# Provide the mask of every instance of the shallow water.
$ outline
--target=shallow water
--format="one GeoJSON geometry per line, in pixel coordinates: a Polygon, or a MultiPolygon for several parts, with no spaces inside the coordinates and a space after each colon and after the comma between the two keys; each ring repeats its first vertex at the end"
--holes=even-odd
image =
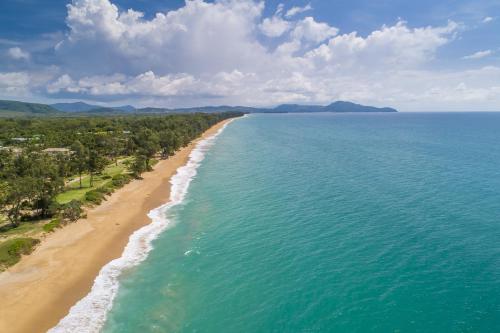
{"type": "Polygon", "coordinates": [[[308,114],[253,115],[230,124],[206,154],[183,202],[166,213],[174,225],[153,241],[154,249],[143,263],[125,273],[104,329],[108,332],[495,332],[500,325],[500,114],[488,113],[442,114],[308,114]]]}

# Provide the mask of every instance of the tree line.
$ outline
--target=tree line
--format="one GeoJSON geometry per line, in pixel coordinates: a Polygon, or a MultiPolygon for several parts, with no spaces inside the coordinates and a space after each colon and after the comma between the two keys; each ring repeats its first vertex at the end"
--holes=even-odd
{"type": "Polygon", "coordinates": [[[167,158],[199,136],[211,126],[225,119],[242,115],[236,112],[207,114],[140,115],[108,117],[62,118],[22,118],[0,119],[0,213],[7,217],[13,227],[17,227],[23,218],[43,218],[61,214],[73,217],[81,210],[78,204],[59,205],[55,200],[56,196],[65,189],[65,179],[71,176],[79,177],[80,188],[82,184],[82,175],[89,174],[91,187],[95,175],[100,174],[109,163],[117,163],[118,159],[124,157],[134,157],[129,167],[132,174],[137,177],[143,172],[151,169],[151,161],[156,154],[160,154],[161,158],[167,158]],[[46,148],[66,148],[56,153],[47,153],[46,148]]]}

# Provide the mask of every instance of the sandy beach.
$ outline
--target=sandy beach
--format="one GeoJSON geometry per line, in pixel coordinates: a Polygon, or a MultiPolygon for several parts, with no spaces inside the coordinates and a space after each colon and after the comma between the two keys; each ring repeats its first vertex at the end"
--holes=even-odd
{"type": "Polygon", "coordinates": [[[118,190],[99,206],[88,210],[86,219],[82,219],[46,237],[38,248],[30,255],[25,257],[16,265],[0,274],[0,298],[2,302],[0,312],[0,332],[45,332],[58,323],[75,303],[89,292],[100,269],[108,262],[120,256],[132,233],[152,221],[146,216],[149,211],[167,202],[170,194],[170,179],[179,167],[187,162],[189,154],[199,140],[214,134],[229,120],[225,120],[209,129],[199,138],[167,160],[162,160],[156,164],[153,171],[144,174],[142,180],[135,180],[118,190]]]}

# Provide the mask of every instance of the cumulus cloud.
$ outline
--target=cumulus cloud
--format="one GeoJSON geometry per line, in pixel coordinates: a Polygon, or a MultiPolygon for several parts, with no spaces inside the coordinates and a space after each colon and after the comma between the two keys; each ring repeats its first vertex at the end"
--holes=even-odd
{"type": "Polygon", "coordinates": [[[488,23],[494,20],[494,18],[489,16],[485,17],[482,21],[484,23],[488,23]]]}
{"type": "Polygon", "coordinates": [[[310,3],[303,7],[295,6],[291,8],[286,12],[285,17],[290,18],[298,14],[303,13],[307,11],[309,11],[313,9],[310,3]]]}
{"type": "Polygon", "coordinates": [[[499,85],[500,69],[493,67],[471,71],[438,71],[429,69],[440,48],[455,40],[461,25],[451,21],[438,26],[414,27],[403,21],[381,27],[367,34],[347,31],[340,33],[337,28],[327,23],[317,21],[313,16],[295,18],[298,14],[310,10],[310,6],[288,8],[282,3],[271,16],[264,16],[264,2],[249,0],[220,0],[208,3],[202,0],[191,0],[179,9],[158,13],[149,19],[135,9],[121,10],[109,0],[74,0],[68,7],[68,33],[58,45],[56,51],[58,66],[43,75],[12,74],[9,80],[18,83],[6,85],[4,78],[0,75],[0,89],[43,91],[49,96],[80,98],[99,101],[126,100],[138,105],[151,105],[172,107],[217,104],[269,106],[281,103],[328,103],[339,98],[377,105],[390,105],[416,111],[420,107],[440,109],[453,105],[460,107],[460,101],[476,101],[490,106],[500,102],[499,85]]]}
{"type": "Polygon", "coordinates": [[[302,20],[298,22],[292,33],[293,38],[300,39],[316,43],[319,43],[325,40],[334,36],[338,34],[338,29],[330,26],[326,23],[316,22],[313,17],[307,17],[302,20]]]}
{"type": "Polygon", "coordinates": [[[95,96],[139,95],[146,96],[172,96],[181,94],[186,95],[189,91],[193,91],[197,82],[192,76],[185,74],[158,76],[151,70],[133,77],[128,77],[121,75],[84,77],[78,80],[72,79],[69,75],[65,74],[61,76],[47,87],[48,93],[59,93],[63,92],[74,93],[82,93],[95,96]]]}
{"type": "Polygon", "coordinates": [[[278,37],[282,35],[290,29],[291,24],[287,21],[276,15],[270,18],[265,18],[259,27],[263,34],[269,37],[278,37]]]}
{"type": "Polygon", "coordinates": [[[405,21],[399,21],[395,26],[384,26],[379,30],[374,31],[365,38],[359,36],[356,32],[340,35],[330,39],[328,43],[323,44],[307,53],[306,57],[322,64],[335,64],[342,67],[351,69],[356,68],[365,70],[370,68],[376,70],[399,67],[410,68],[426,62],[433,58],[438,48],[450,41],[458,27],[456,23],[450,22],[445,26],[441,27],[409,28],[405,21]]]}
{"type": "Polygon", "coordinates": [[[75,0],[68,8],[68,23],[70,30],[68,36],[58,47],[59,56],[71,60],[64,67],[66,72],[62,73],[47,86],[47,93],[56,95],[73,94],[101,98],[133,96],[137,98],[168,98],[169,102],[178,105],[216,103],[260,105],[269,105],[287,102],[328,102],[337,98],[353,99],[365,101],[375,98],[383,99],[386,94],[369,92],[375,90],[373,83],[382,80],[389,70],[396,77],[396,70],[417,68],[431,60],[439,47],[452,40],[459,27],[453,21],[441,27],[410,28],[403,20],[392,26],[384,26],[364,37],[354,32],[339,35],[339,29],[326,23],[318,22],[311,16],[296,20],[283,18],[299,11],[293,8],[286,11],[282,4],[271,17],[262,17],[264,3],[247,0],[227,0],[209,3],[199,0],[188,1],[184,7],[165,13],[159,13],[150,20],[145,20],[142,13],[131,10],[121,11],[108,0],[75,0]],[[273,49],[259,41],[259,33],[272,38],[279,37],[283,40],[273,49]]]}
{"type": "Polygon", "coordinates": [[[7,55],[11,58],[15,60],[29,60],[30,56],[31,55],[27,52],[18,47],[12,47],[7,50],[7,55]]]}
{"type": "Polygon", "coordinates": [[[468,60],[472,60],[479,59],[489,56],[494,52],[490,50],[482,50],[484,51],[479,51],[469,55],[463,57],[462,59],[468,60]]]}
{"type": "Polygon", "coordinates": [[[266,50],[255,38],[256,28],[264,7],[264,2],[226,0],[213,3],[207,3],[201,0],[187,1],[184,7],[165,13],[158,13],[150,20],[145,20],[143,14],[133,10],[121,11],[108,0],[75,0],[68,8],[67,22],[70,29],[67,39],[58,45],[58,54],[66,60],[66,66],[76,72],[81,71],[85,73],[145,72],[151,70],[161,75],[174,72],[215,73],[230,68],[247,69],[261,59],[266,50]]]}
{"type": "Polygon", "coordinates": [[[23,72],[0,72],[0,95],[9,96],[21,96],[29,93],[29,87],[31,80],[30,74],[23,72]]]}

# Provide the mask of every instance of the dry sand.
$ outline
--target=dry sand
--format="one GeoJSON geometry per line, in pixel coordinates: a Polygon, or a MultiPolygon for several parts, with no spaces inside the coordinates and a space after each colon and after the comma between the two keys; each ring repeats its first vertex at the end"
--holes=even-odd
{"type": "MultiPolygon", "coordinates": [[[[90,291],[94,280],[101,268],[110,261],[120,256],[132,233],[152,221],[146,216],[149,211],[167,202],[170,194],[170,179],[179,167],[185,165],[193,148],[200,138],[178,152],[172,157],[156,164],[153,171],[144,174],[142,180],[135,180],[118,190],[101,205],[87,211],[87,218],[78,221],[48,236],[32,254],[23,258],[18,264],[0,274],[0,332],[17,333],[45,332],[50,328],[56,325],[68,312],[70,308],[90,291]]],[[[212,135],[224,125],[225,121],[214,126],[204,133],[202,138],[212,135]]]]}

